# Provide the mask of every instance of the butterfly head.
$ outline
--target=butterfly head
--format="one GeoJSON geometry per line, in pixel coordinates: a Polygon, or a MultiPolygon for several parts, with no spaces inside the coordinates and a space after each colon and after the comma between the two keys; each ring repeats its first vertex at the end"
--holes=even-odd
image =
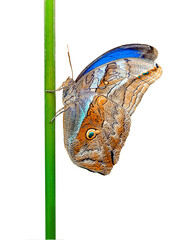
{"type": "Polygon", "coordinates": [[[62,86],[63,90],[69,89],[72,85],[73,86],[75,82],[74,81],[71,77],[68,77],[65,82],[63,82],[62,86]]]}
{"type": "Polygon", "coordinates": [[[62,85],[63,93],[63,104],[66,105],[68,104],[70,98],[71,100],[74,95],[74,91],[75,81],[71,78],[69,76],[65,82],[64,81],[62,85]]]}

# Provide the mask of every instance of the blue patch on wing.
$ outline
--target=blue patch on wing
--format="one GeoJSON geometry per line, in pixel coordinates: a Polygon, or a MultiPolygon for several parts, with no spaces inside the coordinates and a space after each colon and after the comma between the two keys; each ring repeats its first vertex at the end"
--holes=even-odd
{"type": "Polygon", "coordinates": [[[112,49],[109,51],[103,54],[96,59],[87,66],[79,75],[76,80],[77,81],[83,76],[92,70],[102,65],[104,65],[108,63],[109,62],[115,61],[119,59],[130,58],[144,58],[152,60],[154,60],[156,59],[158,54],[157,50],[153,47],[148,45],[142,44],[128,44],[130,45],[125,45],[112,49]]]}
{"type": "Polygon", "coordinates": [[[96,69],[95,68],[112,61],[123,58],[135,57],[138,58],[142,55],[142,52],[138,50],[134,49],[127,49],[119,48],[112,50],[105,54],[94,62],[91,66],[87,68],[83,75],[94,69],[96,69]]]}

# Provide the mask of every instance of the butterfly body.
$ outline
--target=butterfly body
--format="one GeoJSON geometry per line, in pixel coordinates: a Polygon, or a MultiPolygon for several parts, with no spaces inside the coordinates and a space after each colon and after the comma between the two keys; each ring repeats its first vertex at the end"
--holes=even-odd
{"type": "Polygon", "coordinates": [[[162,70],[154,61],[157,56],[157,50],[147,45],[133,44],[135,45],[125,45],[109,51],[101,56],[88,66],[78,77],[75,81],[69,79],[64,83],[63,98],[63,103],[67,108],[63,115],[64,137],[65,146],[72,161],[77,165],[88,170],[106,175],[109,174],[113,167],[117,162],[122,148],[129,133],[131,121],[131,117],[142,97],[150,85],[160,77],[162,70]]]}

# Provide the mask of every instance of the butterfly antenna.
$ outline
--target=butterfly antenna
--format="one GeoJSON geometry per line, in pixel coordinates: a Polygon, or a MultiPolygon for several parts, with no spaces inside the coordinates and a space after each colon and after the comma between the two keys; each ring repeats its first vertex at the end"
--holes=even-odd
{"type": "Polygon", "coordinates": [[[68,53],[69,63],[71,68],[72,76],[72,80],[73,78],[73,70],[70,56],[68,44],[67,47],[68,52],[66,53],[68,53]]]}

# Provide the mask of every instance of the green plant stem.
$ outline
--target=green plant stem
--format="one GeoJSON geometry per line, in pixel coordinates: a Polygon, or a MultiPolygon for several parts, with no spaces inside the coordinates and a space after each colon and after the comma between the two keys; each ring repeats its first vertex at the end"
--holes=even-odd
{"type": "Polygon", "coordinates": [[[55,239],[55,195],[55,121],[50,123],[51,119],[55,116],[55,93],[47,93],[46,90],[50,90],[55,89],[55,0],[45,0],[45,20],[44,18],[45,24],[45,235],[46,239],[55,239]]]}

